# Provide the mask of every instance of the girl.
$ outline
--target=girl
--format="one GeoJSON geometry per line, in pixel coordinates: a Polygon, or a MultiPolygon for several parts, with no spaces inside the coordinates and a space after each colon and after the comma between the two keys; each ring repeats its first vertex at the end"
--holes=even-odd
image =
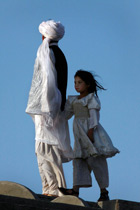
{"type": "Polygon", "coordinates": [[[65,108],[65,114],[67,119],[70,119],[73,115],[75,116],[73,124],[73,129],[75,141],[74,144],[74,149],[73,172],[73,189],[58,188],[65,195],[72,195],[79,196],[79,187],[91,187],[92,185],[91,175],[91,171],[93,171],[98,184],[100,188],[100,197],[97,201],[104,201],[109,200],[108,192],[106,189],[109,185],[108,168],[106,158],[114,156],[116,153],[120,153],[118,149],[114,147],[109,136],[99,122],[99,112],[101,107],[97,92],[99,90],[105,90],[95,79],[93,75],[90,72],[82,70],[78,70],[74,76],[75,80],[75,90],[81,95],[77,96],[69,96],[65,108]]]}

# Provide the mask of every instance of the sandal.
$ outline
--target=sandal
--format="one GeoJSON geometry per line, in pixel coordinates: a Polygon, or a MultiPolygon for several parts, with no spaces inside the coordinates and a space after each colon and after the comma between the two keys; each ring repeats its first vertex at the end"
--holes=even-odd
{"type": "Polygon", "coordinates": [[[43,193],[43,195],[51,197],[60,197],[57,195],[51,194],[43,193]]]}
{"type": "Polygon", "coordinates": [[[100,199],[99,197],[98,202],[101,201],[106,201],[110,200],[108,195],[108,191],[104,191],[106,192],[102,192],[100,195],[100,199]]]}
{"type": "Polygon", "coordinates": [[[78,197],[79,196],[79,192],[77,192],[72,189],[68,189],[61,187],[59,188],[58,188],[61,193],[65,195],[70,195],[78,197]]]}

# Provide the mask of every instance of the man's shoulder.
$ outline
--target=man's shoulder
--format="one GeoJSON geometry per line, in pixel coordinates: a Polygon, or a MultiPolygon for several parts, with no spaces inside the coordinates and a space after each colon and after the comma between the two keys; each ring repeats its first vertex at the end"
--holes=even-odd
{"type": "Polygon", "coordinates": [[[51,48],[55,56],[56,60],[60,60],[61,59],[66,60],[66,58],[63,52],[57,45],[52,45],[54,46],[50,46],[50,50],[51,48]]]}
{"type": "Polygon", "coordinates": [[[55,51],[58,52],[63,53],[61,49],[60,49],[58,45],[52,45],[48,47],[53,50],[55,53],[55,51]]]}

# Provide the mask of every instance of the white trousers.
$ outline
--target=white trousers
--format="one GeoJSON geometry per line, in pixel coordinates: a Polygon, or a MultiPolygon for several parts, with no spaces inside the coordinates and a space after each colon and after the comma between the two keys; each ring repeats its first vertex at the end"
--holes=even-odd
{"type": "Polygon", "coordinates": [[[107,188],[109,185],[109,181],[108,168],[106,158],[102,157],[90,157],[86,159],[78,159],[78,158],[73,160],[73,186],[86,187],[91,187],[92,185],[91,171],[93,171],[94,174],[97,182],[100,188],[100,189],[107,188]]]}
{"type": "Polygon", "coordinates": [[[60,196],[63,195],[59,192],[58,187],[64,187],[65,189],[66,185],[62,164],[60,152],[57,146],[49,145],[45,143],[36,141],[35,149],[37,157],[38,165],[41,178],[42,182],[42,193],[56,195],[60,196]]]}

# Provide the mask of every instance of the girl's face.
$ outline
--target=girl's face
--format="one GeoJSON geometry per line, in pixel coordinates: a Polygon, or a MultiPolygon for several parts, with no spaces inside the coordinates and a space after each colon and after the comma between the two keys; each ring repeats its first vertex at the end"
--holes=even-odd
{"type": "Polygon", "coordinates": [[[89,85],[88,85],[78,76],[76,76],[75,79],[74,83],[75,81],[75,89],[78,93],[83,94],[88,94],[88,91],[89,85]]]}

